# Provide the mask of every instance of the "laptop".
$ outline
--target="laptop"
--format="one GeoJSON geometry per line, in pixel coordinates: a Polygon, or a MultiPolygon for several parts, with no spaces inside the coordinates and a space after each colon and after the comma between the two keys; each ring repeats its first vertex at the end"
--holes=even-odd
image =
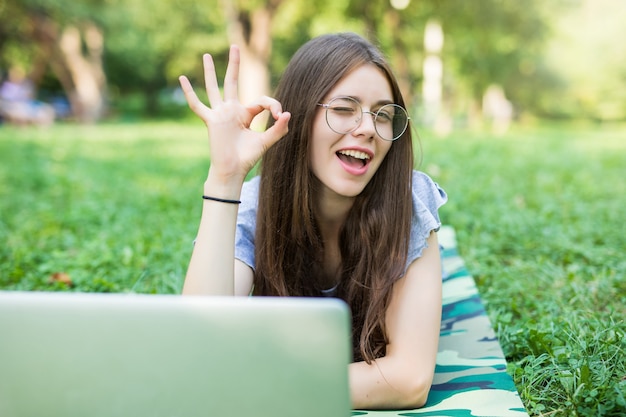
{"type": "Polygon", "coordinates": [[[351,359],[350,318],[347,306],[339,300],[322,298],[216,297],[162,295],[15,292],[0,292],[0,416],[5,417],[88,417],[173,417],[177,416],[256,417],[343,417],[351,415],[348,385],[348,365],[351,359]]]}

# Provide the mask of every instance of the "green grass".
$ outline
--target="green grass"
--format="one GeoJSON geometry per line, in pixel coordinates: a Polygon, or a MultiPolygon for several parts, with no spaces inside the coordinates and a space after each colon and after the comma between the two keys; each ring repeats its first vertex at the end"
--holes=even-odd
{"type": "MultiPolygon", "coordinates": [[[[501,137],[475,132],[461,132],[442,139],[423,132],[424,161],[421,168],[433,176],[449,193],[450,201],[441,211],[443,222],[455,226],[462,255],[475,278],[509,362],[509,371],[531,416],[617,416],[626,413],[626,240],[623,223],[626,212],[626,129],[615,127],[553,126],[517,129],[501,137]]],[[[0,241],[0,288],[12,290],[43,290],[172,293],[180,291],[200,212],[200,194],[208,163],[208,149],[202,124],[147,123],[88,126],[56,126],[48,130],[0,126],[0,241]],[[72,281],[65,283],[51,278],[62,271],[72,281]]]]}
{"type": "Polygon", "coordinates": [[[206,146],[203,127],[196,125],[153,124],[149,125],[111,125],[84,127],[60,126],[48,130],[1,128],[0,133],[0,238],[5,243],[0,250],[0,287],[17,290],[126,291],[168,293],[179,292],[192,245],[199,213],[202,182],[206,175],[206,146]],[[50,281],[53,274],[62,272],[70,276],[73,286],[50,281]]]}
{"type": "Polygon", "coordinates": [[[624,416],[626,412],[626,241],[624,224],[626,208],[626,129],[587,127],[556,127],[518,130],[500,138],[486,134],[467,133],[441,139],[426,135],[423,139],[425,154],[424,169],[434,174],[449,193],[450,202],[442,211],[443,221],[456,227],[460,250],[476,280],[509,362],[509,370],[531,415],[570,416],[624,416]]]}

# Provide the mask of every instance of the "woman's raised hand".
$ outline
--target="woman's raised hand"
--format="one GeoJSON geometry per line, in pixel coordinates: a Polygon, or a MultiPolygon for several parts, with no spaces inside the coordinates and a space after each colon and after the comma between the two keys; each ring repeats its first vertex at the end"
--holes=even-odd
{"type": "Polygon", "coordinates": [[[282,111],[282,104],[271,97],[261,97],[255,103],[245,106],[238,101],[238,82],[240,59],[238,46],[230,46],[229,59],[224,81],[224,95],[222,99],[212,57],[206,53],[203,58],[205,83],[209,106],[202,103],[195,93],[187,77],[181,76],[179,80],[189,106],[207,125],[209,137],[211,156],[210,175],[224,183],[235,181],[241,182],[257,162],[269,148],[287,133],[290,114],[282,111]],[[265,131],[257,132],[249,129],[253,118],[267,109],[275,120],[274,125],[265,131]]]}

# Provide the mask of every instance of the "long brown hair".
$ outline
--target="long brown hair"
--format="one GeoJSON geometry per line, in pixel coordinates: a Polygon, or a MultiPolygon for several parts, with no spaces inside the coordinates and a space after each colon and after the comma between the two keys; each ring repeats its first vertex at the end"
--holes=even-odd
{"type": "MultiPolygon", "coordinates": [[[[373,64],[381,70],[389,81],[395,103],[405,106],[398,84],[381,52],[369,42],[355,34],[323,35],[308,42],[298,50],[287,67],[278,86],[275,96],[291,114],[289,133],[265,153],[262,163],[255,243],[256,261],[254,294],[280,296],[319,296],[324,249],[316,218],[317,180],[311,171],[309,149],[313,123],[319,103],[335,84],[352,71],[364,64],[373,64]]],[[[413,154],[411,132],[408,128],[404,135],[394,142],[378,170],[360,195],[356,199],[340,232],[341,275],[337,293],[352,308],[354,359],[370,361],[384,355],[387,342],[385,320],[385,313],[390,301],[393,284],[404,274],[408,248],[412,208],[411,189],[413,154]]]]}

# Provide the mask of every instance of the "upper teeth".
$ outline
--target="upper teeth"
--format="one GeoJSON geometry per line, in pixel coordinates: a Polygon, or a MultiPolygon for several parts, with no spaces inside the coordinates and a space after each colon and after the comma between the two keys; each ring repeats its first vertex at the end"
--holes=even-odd
{"type": "Polygon", "coordinates": [[[340,153],[354,158],[365,160],[366,159],[370,159],[370,157],[367,153],[355,150],[342,150],[338,152],[340,153]]]}

